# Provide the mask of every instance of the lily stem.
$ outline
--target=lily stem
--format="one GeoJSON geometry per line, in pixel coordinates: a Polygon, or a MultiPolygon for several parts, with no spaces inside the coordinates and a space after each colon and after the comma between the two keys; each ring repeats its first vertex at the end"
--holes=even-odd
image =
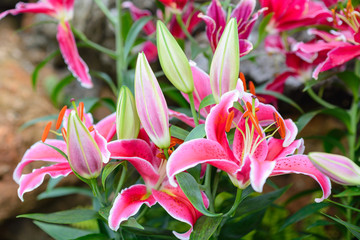
{"type": "Polygon", "coordinates": [[[196,113],[194,101],[193,92],[188,94],[190,103],[191,110],[194,120],[195,126],[198,126],[199,124],[199,122],[198,117],[196,113]]]}
{"type": "Polygon", "coordinates": [[[122,188],[125,180],[126,179],[127,169],[127,162],[124,162],[123,165],[121,176],[115,192],[115,196],[114,201],[115,199],[122,188]]]}
{"type": "Polygon", "coordinates": [[[242,200],[241,198],[242,194],[242,189],[238,188],[237,187],[237,191],[234,203],[231,209],[225,214],[224,213],[224,217],[233,217],[233,216],[235,212],[242,200]]]}
{"type": "Polygon", "coordinates": [[[205,192],[209,199],[209,205],[210,211],[215,212],[214,204],[214,200],[212,196],[211,187],[211,182],[212,166],[209,164],[208,164],[206,169],[205,182],[205,192]]]}
{"type": "Polygon", "coordinates": [[[122,0],[116,0],[116,9],[117,7],[118,18],[116,22],[115,36],[116,46],[116,56],[117,54],[116,61],[116,69],[118,88],[122,87],[123,81],[124,59],[123,52],[123,48],[122,29],[122,17],[121,10],[122,0]]]}
{"type": "Polygon", "coordinates": [[[198,44],[197,42],[189,32],[186,26],[183,21],[181,14],[176,14],[176,19],[182,30],[186,36],[191,42],[192,43],[196,44],[197,46],[198,44]]]}
{"type": "Polygon", "coordinates": [[[98,200],[101,206],[103,207],[105,206],[105,202],[101,193],[98,186],[97,179],[95,178],[88,180],[88,183],[90,186],[93,192],[93,194],[98,200]]]}
{"type": "Polygon", "coordinates": [[[311,98],[319,104],[326,108],[330,109],[335,108],[336,108],[336,106],[332,104],[329,103],[318,96],[316,94],[312,89],[313,88],[308,88],[307,91],[311,98]]]}
{"type": "Polygon", "coordinates": [[[116,24],[116,22],[114,18],[111,14],[109,10],[105,5],[102,0],[94,0],[94,1],[98,6],[100,9],[108,19],[113,26],[117,25],[116,24]]]}

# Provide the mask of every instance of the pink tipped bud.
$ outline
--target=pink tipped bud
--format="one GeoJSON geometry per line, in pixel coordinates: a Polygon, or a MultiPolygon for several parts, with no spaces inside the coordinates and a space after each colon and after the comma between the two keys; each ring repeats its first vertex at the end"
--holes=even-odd
{"type": "Polygon", "coordinates": [[[239,72],[239,43],[237,23],[233,17],[226,26],[215,51],[211,65],[210,70],[210,81],[211,87],[215,101],[219,103],[221,96],[225,93],[235,89],[237,84],[239,72]]]}
{"type": "Polygon", "coordinates": [[[68,121],[67,132],[67,143],[68,159],[73,171],[82,177],[88,179],[94,178],[98,177],[102,169],[104,158],[103,160],[103,155],[97,143],[92,135],[84,124],[80,119],[75,110],[72,110],[70,114],[68,121]]]}
{"type": "Polygon", "coordinates": [[[309,153],[309,158],[316,168],[329,177],[333,181],[343,185],[360,185],[360,167],[356,165],[353,161],[345,157],[340,155],[332,154],[317,152],[309,153]]]}
{"type": "Polygon", "coordinates": [[[144,54],[145,53],[139,53],[135,71],[135,98],[137,111],[142,125],[152,141],[160,148],[165,149],[170,146],[169,119],[168,118],[168,108],[163,94],[156,78],[144,54]]]}

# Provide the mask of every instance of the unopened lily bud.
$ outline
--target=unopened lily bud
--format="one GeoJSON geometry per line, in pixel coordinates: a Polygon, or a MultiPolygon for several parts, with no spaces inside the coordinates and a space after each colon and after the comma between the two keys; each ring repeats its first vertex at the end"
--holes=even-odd
{"type": "Polygon", "coordinates": [[[139,53],[135,71],[135,96],[136,106],[141,123],[151,140],[160,148],[165,149],[170,146],[170,136],[169,127],[168,108],[163,94],[156,78],[144,54],[145,53],[139,53]]]}
{"type": "MultiPolygon", "coordinates": [[[[85,125],[80,119],[75,110],[72,110],[70,114],[68,121],[67,128],[67,136],[66,140],[67,144],[68,159],[71,167],[75,173],[86,179],[90,179],[98,177],[102,170],[103,162],[108,161],[103,159],[103,155],[96,141],[85,125]]],[[[99,139],[105,141],[104,139],[99,139]]]]}
{"type": "Polygon", "coordinates": [[[360,185],[360,167],[356,165],[353,161],[345,157],[340,155],[332,154],[317,152],[313,152],[308,155],[311,161],[317,169],[329,177],[333,181],[343,185],[360,185]]]}
{"type": "Polygon", "coordinates": [[[118,139],[134,139],[138,136],[140,128],[140,121],[137,113],[135,101],[134,97],[132,93],[128,87],[122,86],[120,90],[117,104],[116,117],[116,129],[118,139]]]}
{"type": "Polygon", "coordinates": [[[156,32],[157,36],[157,44],[159,59],[162,68],[164,73],[171,83],[179,90],[184,93],[188,94],[194,92],[194,85],[192,73],[189,62],[185,54],[181,48],[178,44],[176,40],[171,34],[166,27],[161,21],[157,21],[157,28],[156,32]]]}
{"type": "Polygon", "coordinates": [[[215,51],[211,65],[210,70],[210,81],[211,87],[215,101],[219,103],[221,96],[225,93],[235,89],[237,84],[239,72],[239,44],[238,31],[236,19],[232,18],[226,26],[215,51]]]}

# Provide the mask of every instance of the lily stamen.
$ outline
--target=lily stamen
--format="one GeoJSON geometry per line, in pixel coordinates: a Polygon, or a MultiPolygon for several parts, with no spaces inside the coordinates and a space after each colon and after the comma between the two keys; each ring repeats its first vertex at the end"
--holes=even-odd
{"type": "Polygon", "coordinates": [[[55,127],[57,131],[60,127],[63,120],[64,115],[67,109],[67,108],[66,104],[61,110],[59,114],[58,118],[56,122],[56,126],[55,127]]]}
{"type": "Polygon", "coordinates": [[[79,104],[79,116],[81,121],[85,120],[84,119],[84,104],[85,103],[81,102],[79,104]]]}
{"type": "Polygon", "coordinates": [[[256,93],[254,83],[251,81],[249,81],[249,87],[250,93],[256,96],[256,93]]]}
{"type": "Polygon", "coordinates": [[[63,127],[61,130],[62,135],[65,142],[66,142],[67,136],[67,132],[65,128],[63,127]]]}
{"type": "Polygon", "coordinates": [[[239,77],[241,80],[243,84],[244,91],[246,92],[247,91],[247,87],[245,77],[243,73],[241,72],[240,71],[239,77]]]}
{"type": "Polygon", "coordinates": [[[276,112],[274,112],[274,119],[277,126],[279,130],[280,137],[283,139],[285,138],[285,124],[284,122],[276,112]]]}
{"type": "Polygon", "coordinates": [[[234,119],[234,110],[232,110],[229,114],[226,121],[225,130],[227,132],[229,132],[231,128],[233,119],[234,119]]]}
{"type": "Polygon", "coordinates": [[[43,141],[41,142],[45,142],[46,139],[50,131],[50,129],[52,124],[51,120],[50,122],[48,122],[43,132],[41,140],[43,141]]]}
{"type": "Polygon", "coordinates": [[[90,126],[88,129],[90,133],[91,132],[94,130],[94,126],[90,126]]]}

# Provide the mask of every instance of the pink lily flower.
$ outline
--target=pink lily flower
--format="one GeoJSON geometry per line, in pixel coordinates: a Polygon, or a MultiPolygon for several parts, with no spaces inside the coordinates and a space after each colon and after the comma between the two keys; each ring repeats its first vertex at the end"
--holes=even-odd
{"type": "Polygon", "coordinates": [[[176,10],[180,10],[181,11],[184,7],[187,4],[188,0],[158,0],[166,6],[170,7],[176,10]]]}
{"type": "MultiPolygon", "coordinates": [[[[255,8],[256,2],[255,0],[240,0],[239,2],[232,12],[229,19],[236,18],[237,20],[239,41],[239,49],[240,57],[245,55],[251,51],[253,47],[250,41],[247,40],[257,19],[264,9],[262,9],[257,12],[252,14],[255,8]]],[[[205,21],[206,25],[206,33],[213,51],[214,53],[219,42],[226,25],[226,15],[225,10],[222,9],[221,4],[219,0],[212,0],[212,1],[207,10],[206,15],[202,14],[199,14],[199,17],[205,21]]]]}
{"type": "Polygon", "coordinates": [[[316,67],[313,73],[313,78],[317,79],[320,72],[326,71],[336,67],[340,67],[347,62],[355,58],[360,56],[360,24],[359,11],[354,9],[349,1],[346,9],[339,13],[334,13],[334,26],[339,31],[330,31],[330,33],[314,29],[310,29],[308,32],[322,39],[318,41],[309,43],[300,43],[296,45],[296,49],[299,49],[304,52],[309,53],[313,53],[326,54],[326,58],[316,67]]]}
{"type": "Polygon", "coordinates": [[[57,19],[59,22],[58,26],[57,39],[59,43],[60,50],[63,56],[64,60],[73,76],[76,77],[83,87],[87,88],[91,88],[93,86],[89,72],[88,66],[86,64],[79,55],[74,37],[69,24],[69,20],[71,20],[73,16],[74,0],[43,0],[36,3],[26,3],[20,2],[17,4],[15,9],[5,11],[0,14],[0,19],[4,18],[7,14],[16,15],[22,13],[40,13],[48,15],[57,19]]]}
{"type": "MultiPolygon", "coordinates": [[[[150,207],[158,203],[174,218],[190,225],[190,229],[184,233],[173,232],[176,237],[180,239],[189,239],[190,235],[197,220],[202,214],[194,208],[183,192],[180,187],[172,187],[169,183],[165,172],[167,161],[162,155],[164,154],[146,137],[143,139],[121,140],[113,141],[108,144],[108,148],[111,153],[111,158],[115,159],[126,160],[132,164],[143,178],[145,184],[137,184],[125,189],[117,196],[111,209],[108,221],[110,228],[115,231],[118,229],[121,223],[137,213],[143,204],[150,207]]],[[[207,208],[208,200],[205,194],[202,193],[204,203],[207,208]]],[[[143,132],[143,137],[147,134],[143,132]]]]}
{"type": "Polygon", "coordinates": [[[283,1],[275,0],[260,0],[260,6],[267,9],[264,13],[265,17],[266,16],[271,13],[274,13],[267,27],[267,31],[270,33],[276,33],[293,29],[295,28],[317,24],[326,24],[328,23],[327,19],[332,17],[331,11],[327,9],[323,2],[316,1],[310,0],[287,0],[283,1]]]}
{"type": "MultiPolygon", "coordinates": [[[[187,1],[179,1],[163,1],[164,4],[168,3],[174,5],[174,2],[176,2],[177,6],[182,6],[182,17],[183,21],[187,26],[187,30],[191,33],[198,24],[199,24],[200,20],[197,16],[199,12],[195,10],[192,0],[184,7],[183,4],[186,4],[187,1]]],[[[157,47],[152,41],[148,40],[140,45],[141,50],[147,58],[149,62],[153,62],[157,60],[157,47]]],[[[133,3],[129,1],[125,1],[122,5],[124,8],[128,8],[132,17],[134,21],[146,16],[152,16],[151,12],[147,10],[143,10],[136,7],[133,3]]],[[[183,32],[179,24],[177,23],[176,16],[173,16],[168,25],[169,30],[174,37],[177,38],[183,39],[187,36],[183,32]]],[[[155,33],[156,29],[156,25],[153,21],[149,21],[145,26],[143,30],[146,35],[149,36],[155,33]]],[[[157,13],[157,18],[163,21],[162,13],[159,10],[157,13]]]]}
{"type": "MultiPolygon", "coordinates": [[[[54,149],[40,142],[35,143],[25,153],[21,161],[14,170],[13,177],[14,181],[19,184],[18,195],[23,202],[23,196],[26,192],[30,192],[42,184],[46,175],[55,178],[62,176],[66,176],[74,173],[73,169],[79,174],[85,177],[94,177],[99,171],[98,165],[94,168],[91,167],[91,171],[86,173],[87,169],[84,170],[83,166],[78,164],[77,160],[81,161],[84,160],[83,156],[76,156],[76,148],[81,144],[88,143],[91,145],[86,147],[87,150],[86,155],[90,152],[101,153],[102,162],[105,163],[109,160],[109,153],[106,146],[108,141],[114,136],[116,130],[115,125],[116,115],[112,114],[100,121],[96,125],[92,126],[92,119],[91,114],[81,114],[83,108],[79,107],[78,110],[84,122],[81,131],[85,131],[84,127],[91,129],[86,131],[88,133],[79,132],[79,136],[81,143],[72,137],[72,132],[68,136],[69,128],[73,129],[73,127],[68,126],[69,116],[74,114],[75,110],[65,110],[65,108],[61,111],[56,126],[58,130],[63,119],[63,126],[62,131],[64,140],[46,139],[49,128],[43,137],[43,142],[59,149],[68,156],[69,160],[64,156],[54,149]],[[44,166],[40,168],[33,169],[31,173],[23,173],[24,168],[34,161],[40,161],[46,163],[51,163],[51,165],[44,166]],[[88,135],[90,130],[92,130],[90,133],[91,136],[88,135]]],[[[77,121],[76,126],[80,125],[77,121]]]]}
{"type": "Polygon", "coordinates": [[[296,127],[291,120],[283,120],[272,106],[259,103],[258,107],[248,102],[246,104],[246,110],[239,119],[234,118],[237,109],[233,108],[233,103],[240,101],[240,95],[238,91],[234,90],[223,95],[219,104],[212,109],[206,120],[205,127],[207,139],[198,139],[192,140],[181,145],[173,152],[169,159],[166,169],[170,184],[176,187],[175,175],[199,164],[207,163],[227,172],[234,185],[240,188],[244,188],[250,184],[256,192],[261,192],[266,179],[270,176],[292,173],[301,173],[309,176],[315,179],[320,185],[323,191],[323,197],[315,199],[317,203],[330,196],[331,184],[328,178],[313,166],[307,156],[302,155],[304,148],[302,139],[298,140],[294,140],[297,133],[296,127]],[[262,126],[275,125],[282,139],[273,138],[272,135],[266,136],[262,126]],[[231,125],[236,125],[235,135],[233,144],[230,147],[226,134],[230,129],[231,125]]]}

